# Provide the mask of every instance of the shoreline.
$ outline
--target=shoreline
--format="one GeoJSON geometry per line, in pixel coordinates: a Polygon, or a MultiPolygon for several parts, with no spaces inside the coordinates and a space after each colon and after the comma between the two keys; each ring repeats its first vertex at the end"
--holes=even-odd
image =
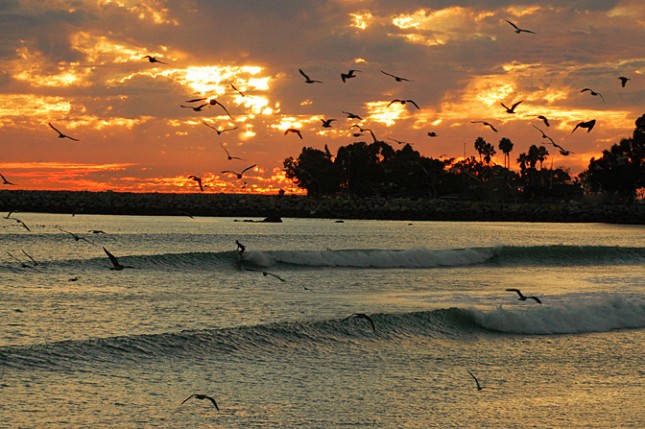
{"type": "Polygon", "coordinates": [[[218,194],[135,193],[80,191],[12,191],[2,190],[0,194],[0,212],[29,212],[83,214],[128,215],[183,215],[217,217],[269,218],[268,221],[283,218],[307,218],[450,221],[553,222],[594,222],[645,225],[645,204],[598,204],[575,202],[492,202],[440,199],[376,198],[351,199],[344,197],[313,198],[297,195],[218,194]]]}

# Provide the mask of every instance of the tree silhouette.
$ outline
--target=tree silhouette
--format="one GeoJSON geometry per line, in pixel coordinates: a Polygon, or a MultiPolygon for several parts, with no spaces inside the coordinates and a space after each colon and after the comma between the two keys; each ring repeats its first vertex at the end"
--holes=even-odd
{"type": "Polygon", "coordinates": [[[476,151],[477,151],[479,155],[479,159],[480,163],[482,162],[482,158],[485,151],[485,148],[488,143],[486,141],[483,137],[477,137],[474,143],[474,147],[476,151]]]}
{"type": "Polygon", "coordinates": [[[510,169],[510,153],[512,150],[514,145],[512,141],[508,138],[504,137],[500,139],[498,147],[501,150],[504,155],[504,167],[510,169]]]}

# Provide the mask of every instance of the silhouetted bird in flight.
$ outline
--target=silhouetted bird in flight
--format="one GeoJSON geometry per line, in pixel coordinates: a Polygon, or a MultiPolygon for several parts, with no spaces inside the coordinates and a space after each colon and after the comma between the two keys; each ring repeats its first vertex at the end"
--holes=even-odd
{"type": "Polygon", "coordinates": [[[199,177],[193,175],[189,175],[191,176],[188,176],[188,179],[194,180],[199,185],[200,191],[202,191],[203,193],[202,179],[199,177]]]}
{"type": "MultiPolygon", "coordinates": [[[[7,180],[4,175],[0,174],[0,178],[2,179],[3,185],[15,185],[15,184],[7,180]]],[[[9,216],[8,214],[7,219],[9,216]]]]}
{"type": "Polygon", "coordinates": [[[224,145],[221,142],[219,143],[222,148],[225,152],[227,156],[227,159],[230,160],[236,159],[243,160],[243,158],[234,156],[231,156],[229,152],[224,145]]]}
{"type": "Polygon", "coordinates": [[[118,271],[122,270],[126,268],[133,268],[133,267],[120,264],[117,258],[110,252],[104,247],[102,248],[110,260],[113,266],[113,267],[109,269],[113,270],[118,271]]]}
{"type": "Polygon", "coordinates": [[[585,88],[580,91],[581,92],[588,92],[593,96],[599,96],[602,100],[604,104],[605,102],[604,97],[599,93],[595,91],[590,88],[585,88]]]}
{"type": "Polygon", "coordinates": [[[516,292],[519,296],[518,300],[523,301],[524,301],[528,299],[531,299],[535,301],[540,304],[542,303],[540,299],[538,297],[532,296],[527,296],[523,295],[521,291],[519,289],[513,288],[509,288],[505,290],[511,292],[516,292]]]}
{"type": "Polygon", "coordinates": [[[395,81],[399,82],[403,82],[406,81],[406,82],[410,81],[409,79],[394,75],[381,70],[381,74],[382,73],[395,79],[395,81]]]}
{"type": "Polygon", "coordinates": [[[348,119],[355,119],[362,120],[362,118],[360,116],[350,112],[345,111],[341,112],[346,114],[348,119]]]}
{"type": "Polygon", "coordinates": [[[580,122],[575,126],[572,132],[572,133],[575,132],[577,128],[586,128],[588,133],[593,129],[596,123],[596,119],[592,119],[594,120],[580,122]]]}
{"type": "Polygon", "coordinates": [[[357,77],[355,73],[356,72],[361,72],[361,70],[351,69],[346,73],[341,73],[340,75],[343,82],[346,82],[347,79],[353,78],[357,77]]]}
{"type": "Polygon", "coordinates": [[[494,132],[498,132],[498,130],[490,123],[486,121],[471,121],[471,123],[480,123],[491,128],[494,132]]]}
{"type": "Polygon", "coordinates": [[[514,28],[515,32],[519,34],[519,33],[526,32],[526,33],[537,34],[536,33],[530,30],[520,28],[517,25],[510,21],[505,19],[505,21],[511,25],[514,28]]]}
{"type": "Polygon", "coordinates": [[[58,129],[50,123],[47,124],[52,128],[52,129],[58,133],[58,137],[61,138],[66,138],[70,139],[74,141],[79,141],[79,139],[74,138],[63,133],[58,129]]]}
{"type": "Polygon", "coordinates": [[[400,145],[406,145],[404,144],[414,145],[414,143],[407,142],[399,140],[390,137],[386,137],[389,139],[395,142],[400,145]]]}
{"type": "Polygon", "coordinates": [[[541,119],[547,127],[550,127],[550,125],[549,121],[547,117],[543,115],[540,115],[536,117],[540,119],[541,119]]]}
{"type": "Polygon", "coordinates": [[[231,86],[233,90],[234,90],[243,97],[246,97],[247,95],[236,87],[236,86],[232,84],[229,86],[231,86]]]}
{"type": "Polygon", "coordinates": [[[71,232],[65,230],[61,228],[57,228],[60,230],[70,235],[74,238],[75,241],[84,241],[90,244],[95,244],[85,238],[71,232]]]}
{"type": "Polygon", "coordinates": [[[409,103],[413,105],[418,109],[419,109],[419,107],[413,100],[409,99],[394,99],[385,107],[388,107],[394,103],[399,103],[403,105],[409,103]]]}
{"type": "Polygon", "coordinates": [[[625,87],[627,83],[630,79],[631,78],[624,77],[622,76],[617,78],[621,81],[621,86],[624,87],[625,87]]]}
{"type": "Polygon", "coordinates": [[[293,128],[289,128],[285,130],[284,135],[286,135],[289,133],[293,133],[297,134],[300,139],[302,139],[303,138],[300,130],[298,129],[293,128]]]}
{"type": "Polygon", "coordinates": [[[234,119],[226,107],[220,102],[216,99],[207,97],[192,99],[185,102],[191,103],[208,100],[207,103],[199,105],[198,107],[184,106],[183,105],[180,107],[192,108],[196,111],[200,111],[207,106],[214,106],[219,105],[233,121],[234,119]]]}
{"type": "Polygon", "coordinates": [[[500,103],[506,110],[506,112],[511,114],[515,113],[515,109],[519,104],[523,102],[523,100],[522,100],[512,104],[512,106],[510,108],[503,103],[504,102],[500,103]]]}
{"type": "Polygon", "coordinates": [[[428,133],[427,131],[427,135],[430,137],[437,137],[438,135],[437,133],[433,131],[429,131],[428,133]]]}
{"type": "Polygon", "coordinates": [[[12,219],[16,221],[19,224],[26,230],[30,232],[31,232],[30,228],[21,220],[14,217],[10,219],[12,219]]]}
{"type": "Polygon", "coordinates": [[[331,122],[336,121],[336,119],[321,119],[322,123],[322,127],[326,128],[330,128],[332,127],[331,122]]]}
{"type": "Polygon", "coordinates": [[[478,391],[481,391],[483,388],[480,384],[477,378],[473,373],[468,370],[467,371],[474,380],[476,384],[476,387],[478,391]]]}
{"type": "Polygon", "coordinates": [[[142,58],[147,58],[150,63],[155,63],[168,64],[164,62],[159,60],[156,58],[150,55],[146,55],[142,58]]]}
{"type": "Polygon", "coordinates": [[[202,121],[203,124],[212,129],[219,135],[220,135],[225,132],[232,131],[233,131],[239,128],[236,126],[230,128],[222,129],[216,128],[204,121],[202,121]]]}
{"type": "Polygon", "coordinates": [[[376,331],[375,323],[371,317],[364,313],[355,313],[342,320],[346,321],[353,318],[361,318],[367,320],[370,324],[374,332],[375,331],[376,331]]]}
{"type": "Polygon", "coordinates": [[[200,394],[192,394],[187,398],[183,401],[182,401],[180,405],[184,404],[186,402],[190,399],[193,398],[201,400],[207,400],[211,402],[217,411],[219,411],[219,408],[214,398],[211,397],[206,395],[200,394]]]}
{"type": "Polygon", "coordinates": [[[240,179],[242,178],[244,173],[249,170],[255,167],[258,164],[253,164],[253,165],[246,168],[240,172],[236,172],[228,170],[225,170],[221,172],[224,173],[229,173],[234,174],[236,175],[238,179],[240,179]]]}
{"type": "Polygon", "coordinates": [[[318,83],[322,83],[322,81],[316,80],[311,79],[302,69],[298,69],[299,73],[304,77],[305,77],[305,83],[309,84],[318,83]]]}
{"type": "Polygon", "coordinates": [[[197,112],[200,111],[204,108],[210,104],[207,103],[203,103],[203,104],[196,106],[192,106],[180,105],[180,107],[185,108],[189,108],[197,112]]]}

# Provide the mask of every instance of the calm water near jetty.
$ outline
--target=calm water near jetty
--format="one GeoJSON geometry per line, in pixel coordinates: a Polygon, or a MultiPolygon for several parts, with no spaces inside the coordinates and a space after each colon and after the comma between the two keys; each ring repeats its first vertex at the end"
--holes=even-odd
{"type": "Polygon", "coordinates": [[[283,223],[237,222],[231,218],[104,216],[15,213],[32,231],[0,218],[0,428],[191,428],[202,427],[325,428],[348,427],[393,428],[451,427],[468,428],[645,428],[645,226],[580,224],[373,221],[285,219],[283,223]],[[113,271],[102,246],[134,269],[113,271]],[[543,304],[522,300],[505,288],[518,288],[541,299],[543,304]],[[207,401],[182,401],[195,392],[215,397],[219,412],[207,401]],[[366,319],[343,320],[356,312],[369,314],[377,325],[374,333],[366,319]],[[241,263],[234,240],[247,246],[241,263]],[[484,390],[478,391],[468,369],[477,376],[484,390]],[[90,241],[75,241],[68,230],[90,241]],[[287,280],[261,275],[264,270],[287,280]],[[24,269],[8,252],[29,266],[24,269]]]}

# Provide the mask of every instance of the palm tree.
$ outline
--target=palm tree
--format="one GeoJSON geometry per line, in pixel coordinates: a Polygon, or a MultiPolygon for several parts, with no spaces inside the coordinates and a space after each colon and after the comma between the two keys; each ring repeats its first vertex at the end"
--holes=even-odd
{"type": "Polygon", "coordinates": [[[527,165],[529,164],[529,158],[527,154],[523,152],[518,156],[517,161],[520,167],[521,175],[523,177],[525,177],[527,169],[527,165]]]}
{"type": "Polygon", "coordinates": [[[543,166],[543,162],[545,161],[549,154],[549,153],[545,146],[539,146],[538,149],[538,160],[540,164],[540,170],[542,170],[543,166]]]}
{"type": "Polygon", "coordinates": [[[484,154],[486,145],[488,144],[485,140],[485,139],[481,137],[477,137],[477,138],[474,143],[474,147],[477,152],[479,153],[480,163],[482,162],[482,155],[484,154]]]}
{"type": "Polygon", "coordinates": [[[493,145],[487,142],[486,142],[483,148],[483,150],[484,160],[486,164],[490,164],[491,163],[492,155],[493,157],[496,153],[495,149],[493,145]]]}
{"type": "Polygon", "coordinates": [[[504,138],[501,138],[498,146],[501,151],[503,152],[504,156],[504,167],[508,169],[510,169],[510,153],[512,150],[514,145],[512,141],[508,138],[506,137],[502,137],[504,138]]]}

